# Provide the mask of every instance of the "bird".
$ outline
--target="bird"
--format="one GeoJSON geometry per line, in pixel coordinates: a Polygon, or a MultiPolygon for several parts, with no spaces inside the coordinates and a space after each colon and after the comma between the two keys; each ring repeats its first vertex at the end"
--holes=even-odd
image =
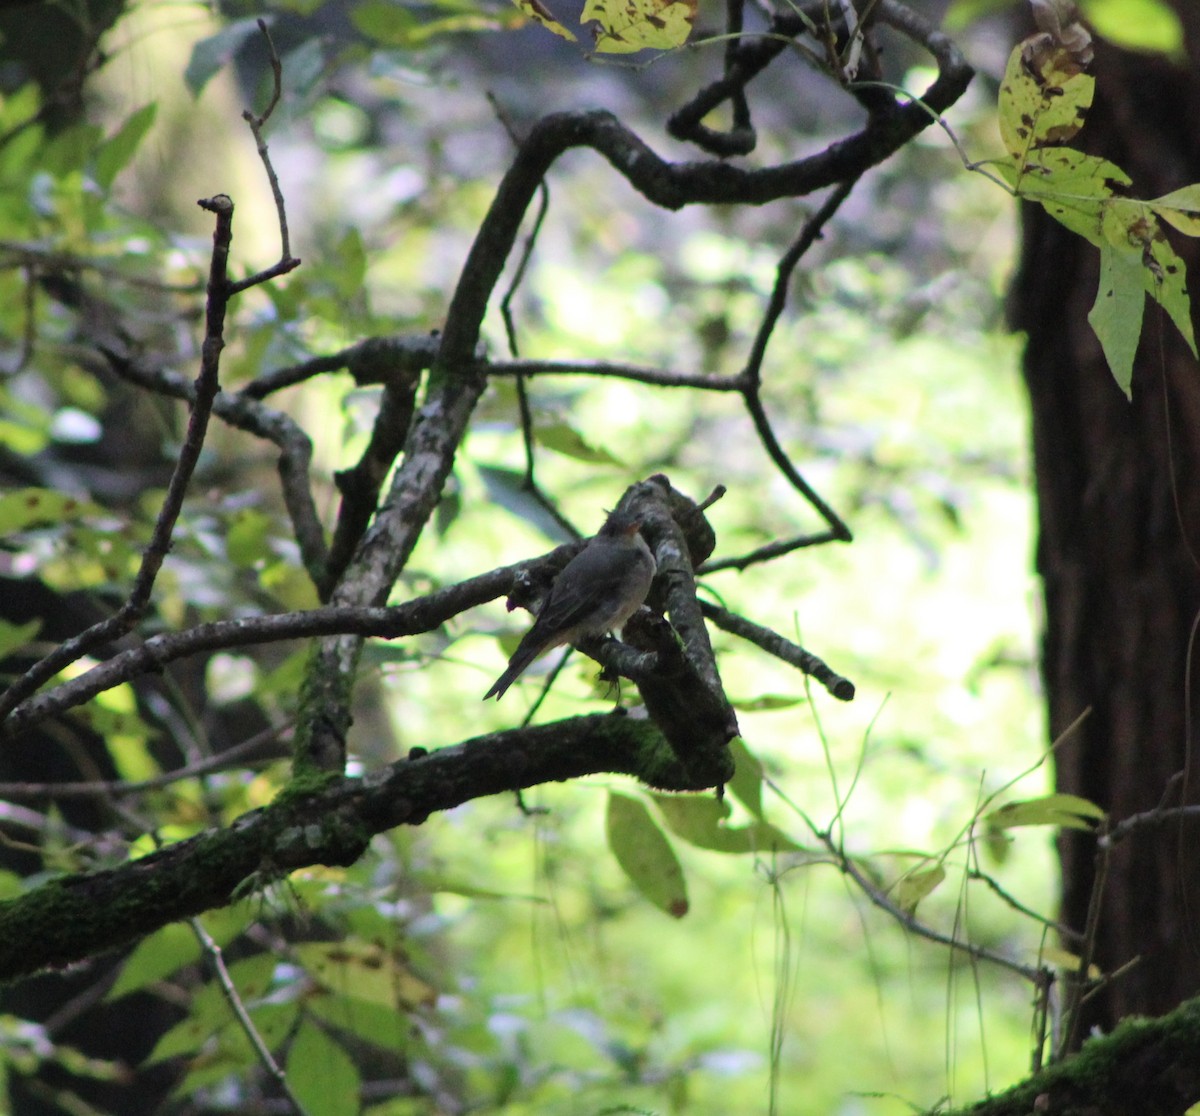
{"type": "Polygon", "coordinates": [[[523,671],[543,653],[555,647],[620,628],[644,602],[656,571],[656,561],[640,532],[642,516],[628,511],[612,511],[601,528],[559,573],[533,625],[519,643],[506,668],[482,699],[500,698],[523,671]]]}

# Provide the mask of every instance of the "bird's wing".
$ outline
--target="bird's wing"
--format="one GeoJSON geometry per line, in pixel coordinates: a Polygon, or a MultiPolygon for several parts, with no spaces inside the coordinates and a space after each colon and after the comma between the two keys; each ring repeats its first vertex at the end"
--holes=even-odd
{"type": "Polygon", "coordinates": [[[556,580],[546,604],[538,616],[535,626],[543,631],[565,631],[582,623],[612,600],[620,592],[630,574],[645,560],[636,548],[620,546],[588,546],[571,561],[556,580]]]}

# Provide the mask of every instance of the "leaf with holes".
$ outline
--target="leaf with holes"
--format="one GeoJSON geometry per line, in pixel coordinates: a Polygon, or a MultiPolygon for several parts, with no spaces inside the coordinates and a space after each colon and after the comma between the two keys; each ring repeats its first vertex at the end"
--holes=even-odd
{"type": "Polygon", "coordinates": [[[1092,101],[1095,83],[1064,46],[1049,44],[1039,45],[1040,36],[1019,44],[1010,55],[1000,91],[999,108],[999,127],[1006,150],[1018,162],[1025,162],[1033,150],[1044,146],[1065,143],[1080,130],[1092,101]]]}
{"type": "Polygon", "coordinates": [[[1101,247],[1101,274],[1096,300],[1088,315],[1088,320],[1101,344],[1111,371],[1118,385],[1127,397],[1131,396],[1132,370],[1143,322],[1145,298],[1140,260],[1109,245],[1101,247]]]}
{"type": "Polygon", "coordinates": [[[593,22],[598,25],[593,31],[596,52],[601,53],[631,53],[647,49],[670,50],[683,45],[687,41],[696,17],[697,7],[696,0],[587,0],[580,18],[583,23],[593,22]]]}

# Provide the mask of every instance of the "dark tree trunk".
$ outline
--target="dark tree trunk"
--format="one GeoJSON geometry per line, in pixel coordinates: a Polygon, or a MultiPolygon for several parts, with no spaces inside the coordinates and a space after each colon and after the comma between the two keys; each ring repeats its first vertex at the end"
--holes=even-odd
{"type": "MultiPolygon", "coordinates": [[[[1037,560],[1045,592],[1044,677],[1052,738],[1089,707],[1092,715],[1057,751],[1057,789],[1092,799],[1120,819],[1162,803],[1200,802],[1200,758],[1195,727],[1200,701],[1193,693],[1188,717],[1189,638],[1200,604],[1200,369],[1170,322],[1149,302],[1129,403],[1115,384],[1086,319],[1097,290],[1098,251],[1032,206],[1026,206],[1022,263],[1012,294],[1012,321],[1029,335],[1024,367],[1030,397],[1040,528],[1037,560]]],[[[1106,1029],[1130,1013],[1159,1014],[1200,992],[1200,827],[1175,824],[1148,830],[1116,847],[1104,887],[1095,961],[1107,973],[1139,960],[1088,1003],[1081,1038],[1094,1024],[1106,1029]]],[[[1095,65],[1098,97],[1080,139],[1088,151],[1109,158],[1130,173],[1139,197],[1153,198],[1200,179],[1200,17],[1193,0],[1179,0],[1180,15],[1189,26],[1189,67],[1099,46],[1095,65]]],[[[1083,929],[1096,874],[1094,838],[1071,831],[1061,839],[1064,923],[1083,929]]],[[[1193,241],[1172,237],[1187,265],[1193,300],[1200,291],[1200,256],[1193,241]]],[[[1191,662],[1192,688],[1200,682],[1200,670],[1191,662]]]]}

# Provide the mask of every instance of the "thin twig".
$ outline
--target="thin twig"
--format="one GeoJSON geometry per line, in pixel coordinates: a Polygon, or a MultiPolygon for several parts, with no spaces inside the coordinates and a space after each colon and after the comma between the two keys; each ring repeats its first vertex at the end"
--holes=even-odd
{"type": "Polygon", "coordinates": [[[292,270],[302,262],[292,257],[285,204],[281,188],[269,156],[262,130],[281,99],[282,66],[267,25],[263,19],[259,18],[257,24],[267,44],[273,79],[272,95],[267,106],[261,115],[256,115],[249,110],[244,110],[242,116],[251,129],[256,142],[258,154],[265,169],[272,192],[277,214],[281,238],[281,252],[279,262],[266,270],[232,285],[231,293],[236,293],[292,270]]]}
{"type": "Polygon", "coordinates": [[[678,372],[613,361],[534,359],[507,360],[488,363],[486,370],[490,376],[581,375],[618,378],[649,385],[667,387],[681,387],[720,392],[741,392],[745,390],[745,380],[739,376],[721,376],[678,372]]]}
{"type": "Polygon", "coordinates": [[[274,1079],[294,1112],[299,1116],[306,1116],[305,1109],[288,1084],[285,1072],[274,1058],[250,1016],[234,984],[224,961],[221,949],[198,918],[192,917],[188,921],[204,952],[209,958],[221,990],[235,1017],[268,1074],[274,1079]]]}
{"type": "MultiPolygon", "coordinates": [[[[521,486],[571,538],[580,538],[581,534],[537,483],[535,472],[535,451],[534,422],[525,375],[518,373],[515,382],[525,461],[525,472],[521,486]]],[[[539,234],[549,210],[550,200],[549,189],[544,179],[538,187],[538,206],[531,229],[526,237],[511,280],[499,304],[510,356],[516,360],[519,356],[519,347],[512,307],[512,302],[527,272],[539,234]]],[[[495,97],[489,93],[488,98],[495,112],[515,145],[519,147],[520,142],[513,124],[495,97]]]]}
{"type": "MultiPolygon", "coordinates": [[[[1078,970],[1067,974],[1064,1011],[1067,1021],[1062,1047],[1054,1055],[1059,1058],[1078,1048],[1083,1016],[1082,1009],[1098,938],[1111,852],[1110,844],[1102,840],[1098,842],[1095,860],[1095,871],[1079,956],[1078,970]]],[[[1103,836],[1104,822],[1101,828],[1103,836]]]]}
{"type": "Polygon", "coordinates": [[[702,575],[725,570],[743,571],[753,565],[775,559],[800,549],[835,541],[841,541],[841,537],[832,530],[814,533],[776,541],[754,549],[742,555],[719,559],[711,559],[705,562],[697,572],[702,575]]]}
{"type": "Polygon", "coordinates": [[[837,674],[818,657],[770,629],[708,602],[700,602],[704,615],[721,629],[748,641],[763,650],[816,679],[832,696],[842,701],[851,701],[855,694],[855,686],[851,681],[837,674]]]}
{"type": "Polygon", "coordinates": [[[227,276],[234,204],[226,194],[199,201],[199,206],[216,215],[212,255],[207,288],[206,331],[201,350],[201,366],[195,385],[188,427],[156,522],[127,600],[116,613],[59,645],[23,674],[0,697],[0,721],[62,669],[75,662],[98,647],[131,631],[147,609],[156,577],[169,550],[174,529],[203,445],[213,404],[219,389],[219,368],[229,291],[227,276]]]}
{"type": "Polygon", "coordinates": [[[1054,931],[1063,938],[1068,940],[1073,939],[1078,940],[1082,938],[1082,933],[1043,915],[1024,904],[1000,885],[993,877],[979,869],[967,869],[967,878],[981,881],[1003,902],[1012,909],[1049,929],[1054,931]]]}
{"type": "Polygon", "coordinates": [[[1038,981],[1043,970],[1038,967],[1025,965],[988,947],[969,942],[940,931],[919,920],[915,915],[897,904],[858,867],[853,859],[836,846],[829,835],[818,831],[813,831],[835,858],[838,868],[854,882],[873,905],[882,910],[911,933],[976,959],[990,962],[1008,970],[1033,983],[1038,981]]]}
{"type": "Polygon", "coordinates": [[[41,720],[79,705],[101,693],[146,672],[159,671],[169,662],[204,651],[307,638],[349,635],[362,637],[397,638],[431,631],[458,613],[508,593],[518,573],[543,563],[559,561],[560,567],[579,544],[569,544],[544,556],[487,572],[394,607],[331,606],[305,611],[211,622],[189,629],[152,636],[139,646],[116,654],[44,695],[32,698],[14,710],[0,728],[0,738],[19,735],[41,720]]]}
{"type": "Polygon", "coordinates": [[[779,443],[769,420],[761,397],[762,365],[770,338],[786,305],[791,276],[800,259],[822,234],[823,229],[850,193],[858,178],[854,177],[840,182],[818,210],[805,224],[800,233],[779,262],[776,280],[742,375],[745,382],[743,397],[752,421],[767,454],[787,479],[826,521],[835,537],[841,541],[851,541],[851,532],[841,518],[816,492],[801,475],[779,443]]]}
{"type": "MultiPolygon", "coordinates": [[[[272,442],[279,450],[278,468],[283,499],[305,569],[314,582],[319,584],[327,565],[327,547],[310,480],[310,468],[313,449],[311,439],[292,417],[240,392],[219,391],[212,401],[212,413],[231,426],[272,442]]],[[[106,356],[113,371],[124,379],[145,389],[174,398],[194,402],[197,385],[169,369],[148,366],[121,353],[102,347],[101,352],[106,356]]]]}
{"type": "Polygon", "coordinates": [[[239,766],[245,763],[270,763],[287,756],[283,750],[276,755],[256,755],[268,744],[279,737],[286,725],[267,729],[228,749],[185,766],[145,780],[130,782],[119,780],[35,783],[30,782],[0,783],[0,797],[7,799],[23,799],[110,798],[130,796],[166,787],[183,780],[239,766]]]}
{"type": "Polygon", "coordinates": [[[435,333],[370,337],[335,353],[317,356],[305,361],[264,373],[240,389],[238,394],[248,398],[261,399],[272,393],[304,382],[318,375],[345,370],[349,371],[359,386],[381,382],[398,372],[423,372],[431,366],[437,355],[440,341],[435,333]]]}

